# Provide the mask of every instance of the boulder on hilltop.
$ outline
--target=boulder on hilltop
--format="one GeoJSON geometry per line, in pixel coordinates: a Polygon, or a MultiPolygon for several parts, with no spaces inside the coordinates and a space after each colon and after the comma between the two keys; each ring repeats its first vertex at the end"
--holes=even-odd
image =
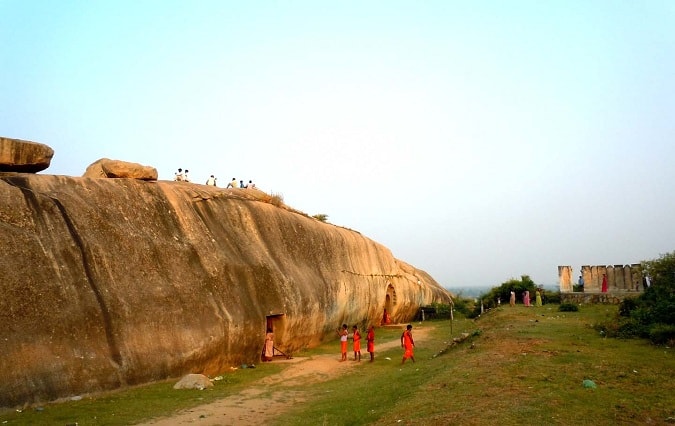
{"type": "Polygon", "coordinates": [[[0,172],[36,173],[48,168],[54,153],[53,149],[46,145],[40,143],[10,138],[0,137],[0,172]]]}
{"type": "Polygon", "coordinates": [[[88,166],[83,176],[89,178],[129,178],[150,181],[155,181],[159,177],[156,168],[150,166],[146,166],[136,163],[102,158],[88,166]]]}

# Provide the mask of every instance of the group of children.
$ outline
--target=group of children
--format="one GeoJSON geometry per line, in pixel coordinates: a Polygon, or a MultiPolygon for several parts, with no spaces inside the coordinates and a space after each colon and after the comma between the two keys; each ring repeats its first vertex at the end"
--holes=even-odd
{"type": "MultiPolygon", "coordinates": [[[[351,335],[349,333],[347,324],[343,324],[342,329],[338,328],[336,331],[340,338],[341,346],[341,358],[340,362],[347,361],[348,338],[351,337],[353,342],[354,361],[361,361],[361,335],[356,324],[353,326],[351,335]]],[[[414,342],[412,334],[412,325],[408,324],[406,329],[402,334],[400,340],[404,352],[401,364],[404,364],[407,359],[411,359],[415,363],[413,350],[414,346],[414,342]]],[[[375,337],[374,328],[371,324],[368,329],[367,337],[367,350],[370,355],[370,362],[374,362],[374,341],[375,337]]]]}

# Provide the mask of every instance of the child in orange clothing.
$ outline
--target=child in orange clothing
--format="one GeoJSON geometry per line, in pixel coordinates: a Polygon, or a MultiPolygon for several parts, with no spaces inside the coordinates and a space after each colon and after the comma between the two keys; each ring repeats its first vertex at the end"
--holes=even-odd
{"type": "Polygon", "coordinates": [[[361,336],[357,326],[358,325],[354,325],[353,328],[353,336],[352,334],[353,341],[354,361],[361,361],[361,357],[360,344],[361,336]],[[357,358],[358,355],[358,360],[357,358]]]}
{"type": "Polygon", "coordinates": [[[367,351],[369,352],[370,356],[370,362],[374,362],[374,341],[375,337],[374,328],[371,324],[368,329],[367,338],[367,351]]]}

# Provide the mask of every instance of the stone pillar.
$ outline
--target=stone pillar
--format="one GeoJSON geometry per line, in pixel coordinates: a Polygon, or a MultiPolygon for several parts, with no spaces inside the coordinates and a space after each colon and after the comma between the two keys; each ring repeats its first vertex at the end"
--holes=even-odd
{"type": "Polygon", "coordinates": [[[572,270],[571,266],[558,266],[559,282],[561,292],[572,292],[572,279],[571,281],[572,274],[572,270]]]}
{"type": "Polygon", "coordinates": [[[642,283],[643,277],[642,273],[641,264],[633,264],[626,267],[630,270],[631,278],[631,282],[630,280],[632,290],[638,289],[640,291],[645,291],[644,287],[642,283]]]}
{"type": "Polygon", "coordinates": [[[624,280],[623,290],[626,291],[634,288],[632,281],[632,273],[630,265],[624,265],[623,270],[623,282],[624,280]]]}
{"type": "MultiPolygon", "coordinates": [[[[606,267],[607,272],[608,287],[608,291],[611,291],[612,289],[616,289],[615,268],[615,266],[610,265],[606,267]]],[[[602,277],[600,281],[601,283],[602,281],[602,277]]]]}
{"type": "Polygon", "coordinates": [[[590,266],[591,274],[591,278],[587,285],[587,291],[595,292],[599,292],[601,289],[601,281],[602,277],[598,271],[598,266],[590,266]]]}
{"type": "Polygon", "coordinates": [[[610,285],[609,289],[620,290],[625,290],[626,286],[625,281],[625,270],[624,265],[614,265],[614,288],[610,285]]]}
{"type": "Polygon", "coordinates": [[[583,265],[581,268],[581,274],[584,280],[585,286],[584,291],[589,291],[590,288],[592,288],[592,284],[591,284],[593,279],[591,269],[592,268],[588,265],[583,265]]]}

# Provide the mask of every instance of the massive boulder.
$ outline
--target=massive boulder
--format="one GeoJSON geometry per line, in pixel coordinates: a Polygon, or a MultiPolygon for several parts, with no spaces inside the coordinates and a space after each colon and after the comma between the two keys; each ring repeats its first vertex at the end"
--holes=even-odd
{"type": "Polygon", "coordinates": [[[155,181],[158,177],[158,172],[154,167],[141,165],[141,164],[117,160],[102,158],[88,166],[84,173],[83,177],[94,178],[130,178],[149,181],[155,181]]]}
{"type": "Polygon", "coordinates": [[[263,192],[244,189],[226,189],[168,181],[148,182],[132,179],[94,179],[46,175],[20,174],[0,176],[0,341],[0,407],[38,402],[195,373],[215,376],[231,366],[258,362],[267,325],[274,326],[275,346],[287,354],[333,337],[338,324],[378,324],[385,307],[396,321],[409,321],[422,305],[435,302],[450,303],[450,294],[423,271],[394,258],[388,249],[357,232],[322,222],[293,210],[263,192]]]}
{"type": "Polygon", "coordinates": [[[48,168],[54,153],[53,149],[46,145],[39,143],[23,140],[0,137],[0,172],[36,173],[48,168]]]}

